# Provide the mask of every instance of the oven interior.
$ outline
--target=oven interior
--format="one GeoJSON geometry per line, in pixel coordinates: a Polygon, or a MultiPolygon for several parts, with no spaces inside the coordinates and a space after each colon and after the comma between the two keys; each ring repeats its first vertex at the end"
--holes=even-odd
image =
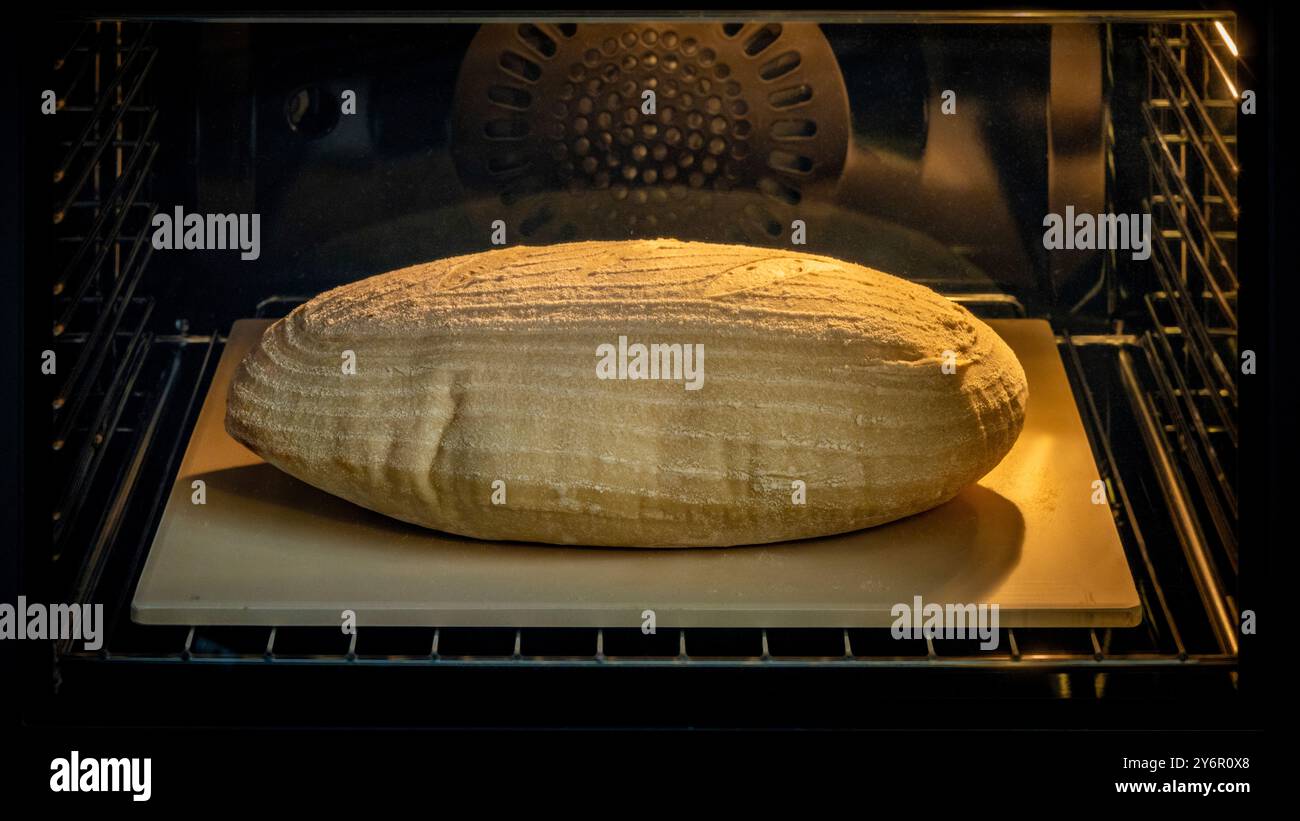
{"type": "Polygon", "coordinates": [[[52,541],[28,563],[29,578],[67,600],[105,603],[108,639],[97,653],[60,645],[52,664],[54,690],[128,670],[204,670],[216,681],[233,667],[410,671],[621,668],[772,671],[775,676],[851,670],[863,686],[913,695],[946,693],[957,675],[972,694],[1086,701],[1180,691],[1230,701],[1238,687],[1237,309],[1239,221],[1237,128],[1240,92],[1231,13],[978,21],[955,15],[904,20],[570,20],[417,24],[72,20],[50,33],[48,83],[60,107],[30,140],[50,218],[30,218],[48,264],[27,278],[48,316],[60,377],[35,384],[49,428],[37,451],[45,465],[52,541]],[[646,635],[635,629],[362,628],[351,638],[332,628],[146,627],[130,620],[129,601],[207,383],[234,319],[280,316],[322,290],[378,272],[487,247],[488,224],[501,218],[523,243],[657,236],[778,246],[792,218],[806,221],[807,248],[923,282],[985,317],[1039,317],[1050,320],[1143,604],[1136,628],[1005,629],[994,653],[961,641],[892,640],[887,630],[685,629],[646,635]],[[261,257],[155,251],[148,238],[152,216],[182,204],[187,212],[261,214],[261,257]],[[1123,251],[1045,250],[1042,215],[1070,206],[1093,213],[1151,213],[1154,227],[1148,261],[1123,251]],[[654,78],[658,116],[638,116],[635,93],[654,78]]]}

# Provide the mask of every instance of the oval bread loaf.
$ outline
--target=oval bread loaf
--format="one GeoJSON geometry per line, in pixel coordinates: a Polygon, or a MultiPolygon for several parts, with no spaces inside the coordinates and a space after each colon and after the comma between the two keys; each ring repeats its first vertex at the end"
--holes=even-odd
{"type": "Polygon", "coordinates": [[[658,240],[577,243],[496,250],[418,265],[336,288],[305,303],[273,325],[239,366],[228,393],[226,428],[233,437],[287,473],[352,502],[408,522],[477,538],[589,545],[661,547],[753,544],[834,534],[887,522],[939,505],[995,466],[1011,448],[1022,427],[1028,391],[1023,370],[1007,344],[968,311],[924,287],[858,265],[804,253],[737,246],[658,240]]]}

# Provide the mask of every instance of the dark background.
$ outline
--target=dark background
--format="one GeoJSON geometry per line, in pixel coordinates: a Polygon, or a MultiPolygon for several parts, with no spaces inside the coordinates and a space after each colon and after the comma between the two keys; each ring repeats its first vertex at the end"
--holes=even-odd
{"type": "MultiPolygon", "coordinates": [[[[1271,7],[1247,6],[1240,22],[1266,58],[1255,63],[1261,114],[1240,119],[1240,155],[1249,159],[1239,187],[1245,213],[1268,213],[1268,220],[1242,219],[1261,233],[1240,243],[1239,266],[1250,286],[1241,295],[1241,347],[1260,351],[1260,374],[1241,383],[1240,541],[1244,544],[1239,602],[1259,613],[1261,635],[1242,639],[1240,699],[1211,703],[1173,691],[1158,700],[1059,701],[1010,688],[1000,698],[963,698],[963,676],[903,677],[893,671],[829,670],[808,674],[777,670],[446,670],[142,669],[70,680],[56,698],[49,693],[50,648],[34,642],[0,642],[0,742],[13,760],[0,777],[6,793],[45,795],[49,759],[75,748],[86,754],[153,756],[155,802],[174,797],[201,804],[223,796],[268,794],[282,798],[370,793],[381,782],[392,794],[453,791],[458,773],[539,772],[580,762],[569,774],[580,788],[588,774],[607,773],[598,786],[618,786],[629,797],[695,782],[726,758],[755,764],[746,781],[752,792],[788,787],[867,798],[884,791],[927,795],[946,779],[987,789],[985,799],[1111,795],[1111,781],[1131,778],[1118,768],[1119,756],[1252,755],[1252,769],[1239,774],[1262,792],[1269,759],[1260,730],[1276,722],[1272,699],[1285,676],[1265,650],[1287,619],[1263,582],[1283,569],[1267,567],[1268,553],[1294,541],[1281,525],[1282,461],[1293,452],[1295,410],[1283,322],[1294,306],[1294,247],[1277,232],[1277,211],[1296,187],[1283,117],[1293,103],[1291,58],[1282,42],[1294,28],[1271,7]],[[463,733],[463,729],[588,728],[593,734],[463,733]],[[686,737],[627,732],[631,727],[705,730],[686,737]],[[834,763],[811,778],[806,770],[785,765],[791,759],[834,763]],[[747,729],[792,729],[757,743],[747,729]],[[866,730],[832,739],[816,730],[866,730]],[[589,769],[594,752],[606,766],[589,769]]],[[[1,409],[0,602],[41,589],[40,564],[27,559],[45,549],[46,481],[40,456],[46,432],[24,426],[49,417],[43,402],[22,392],[49,328],[49,299],[25,285],[45,281],[36,255],[45,230],[24,216],[48,213],[45,148],[23,142],[41,127],[24,93],[32,86],[30,59],[43,51],[41,21],[4,27],[3,80],[12,112],[0,125],[0,178],[12,183],[0,203],[4,285],[0,337],[10,376],[1,409]]],[[[86,806],[123,800],[123,796],[57,796],[86,806]]],[[[249,297],[232,284],[233,301],[249,297]]]]}

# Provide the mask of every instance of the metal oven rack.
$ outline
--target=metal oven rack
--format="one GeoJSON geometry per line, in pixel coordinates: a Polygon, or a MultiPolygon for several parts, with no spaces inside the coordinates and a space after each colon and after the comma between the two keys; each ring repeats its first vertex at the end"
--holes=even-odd
{"type": "Polygon", "coordinates": [[[1143,45],[1148,67],[1148,99],[1141,108],[1147,131],[1142,147],[1149,163],[1147,207],[1153,216],[1153,268],[1161,288],[1143,297],[1153,327],[1140,340],[1158,382],[1151,401],[1153,416],[1146,434],[1153,448],[1162,447],[1170,454],[1159,470],[1164,497],[1177,514],[1179,540],[1194,571],[1194,580],[1213,616],[1216,638],[1226,651],[1236,653],[1236,617],[1225,580],[1236,576],[1237,564],[1235,469],[1237,449],[1237,302],[1236,241],[1240,213],[1236,182],[1240,171],[1235,140],[1239,100],[1230,20],[1153,25],[1143,45]]]}
{"type": "MultiPolygon", "coordinates": [[[[1153,277],[1158,285],[1137,298],[1149,313],[1150,327],[1129,331],[1117,320],[1104,333],[1060,330],[1058,344],[1078,400],[1144,607],[1143,623],[1128,629],[1003,629],[998,650],[983,653],[973,643],[893,640],[887,630],[672,630],[646,636],[635,630],[361,628],[355,637],[325,628],[146,627],[130,622],[128,603],[186,438],[224,339],[216,334],[141,335],[146,370],[158,376],[129,393],[138,400],[138,427],[116,429],[131,445],[77,586],[81,600],[105,602],[110,614],[107,642],[100,652],[61,647],[60,667],[140,665],[190,668],[228,665],[284,667],[566,667],[772,668],[962,670],[983,673],[979,686],[994,694],[1012,678],[1050,696],[1076,699],[1157,691],[1152,674],[1177,672],[1229,693],[1235,685],[1237,658],[1231,597],[1225,592],[1235,571],[1233,464],[1235,453],[1235,391],[1229,367],[1235,360],[1235,158],[1230,164],[1235,121],[1209,55],[1219,49],[1207,22],[1138,26],[1152,86],[1139,115],[1148,123],[1146,193],[1160,236],[1148,272],[1112,260],[1105,269],[1108,316],[1121,284],[1153,277]]],[[[996,293],[988,299],[956,296],[978,313],[1024,312],[1014,301],[996,293]]],[[[259,315],[278,315],[297,300],[272,297],[259,306],[259,315]]]]}
{"type": "Polygon", "coordinates": [[[56,367],[50,398],[52,417],[50,452],[54,476],[51,562],[77,602],[91,595],[102,563],[114,541],[117,517],[131,497],[139,467],[165,406],[144,401],[156,393],[149,356],[156,340],[148,328],[154,302],[136,292],[153,253],[147,229],[157,206],[148,199],[149,176],[160,147],[154,135],[159,113],[150,96],[150,82],[158,51],[149,41],[150,26],[118,22],[80,24],[53,66],[57,113],[53,120],[58,137],[55,165],[52,169],[54,254],[50,282],[54,322],[51,331],[56,367]]]}
{"type": "MultiPolygon", "coordinates": [[[[1066,336],[1058,342],[1084,406],[1084,419],[1113,495],[1115,516],[1137,579],[1146,617],[1140,627],[1125,629],[1003,629],[997,651],[981,652],[973,642],[895,641],[886,629],[806,630],[673,630],[646,637],[635,630],[565,629],[361,628],[356,636],[345,636],[333,628],[155,627],[137,625],[128,620],[126,598],[154,530],[148,523],[138,529],[138,542],[122,548],[127,571],[113,574],[132,583],[119,592],[105,648],[96,654],[68,648],[63,664],[88,663],[202,666],[217,665],[437,667],[691,667],[956,669],[1016,675],[1038,673],[1034,684],[1049,696],[1096,697],[1153,685],[1148,673],[1172,670],[1200,673],[1227,687],[1237,658],[1214,643],[1206,611],[1181,582],[1186,566],[1175,550],[1170,525],[1161,520],[1162,503],[1145,495],[1149,466],[1126,464],[1115,455],[1143,445],[1127,403],[1128,388],[1119,377],[1118,358],[1127,354],[1146,370],[1148,363],[1136,338],[1128,335],[1066,336]]],[[[215,336],[170,337],[165,343],[178,363],[189,356],[184,416],[192,418],[222,340],[215,336]]],[[[171,478],[189,426],[179,426],[156,474],[160,480],[171,478]]],[[[151,518],[158,516],[163,493],[159,490],[146,503],[151,518]]],[[[985,305],[964,299],[975,310],[1006,308],[1004,299],[985,305]]]]}

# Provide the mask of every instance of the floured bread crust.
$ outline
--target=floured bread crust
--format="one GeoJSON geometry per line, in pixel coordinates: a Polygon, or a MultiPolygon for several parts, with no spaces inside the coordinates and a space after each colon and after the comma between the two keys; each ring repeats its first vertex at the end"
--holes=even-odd
{"type": "Polygon", "coordinates": [[[666,547],[750,544],[828,535],[888,522],[941,504],[994,467],[1012,447],[1022,427],[1028,391],[1023,370],[1007,344],[968,311],[924,287],[850,263],[794,251],[661,240],[514,247],[436,261],[377,276],[325,292],[274,324],[240,365],[229,389],[226,426],[231,435],[270,463],[321,489],[401,520],[475,538],[589,545],[666,547]],[[628,344],[703,345],[702,383],[691,391],[682,379],[600,379],[600,345],[617,346],[621,335],[628,344]],[[344,373],[350,355],[356,373],[344,373]]]}

